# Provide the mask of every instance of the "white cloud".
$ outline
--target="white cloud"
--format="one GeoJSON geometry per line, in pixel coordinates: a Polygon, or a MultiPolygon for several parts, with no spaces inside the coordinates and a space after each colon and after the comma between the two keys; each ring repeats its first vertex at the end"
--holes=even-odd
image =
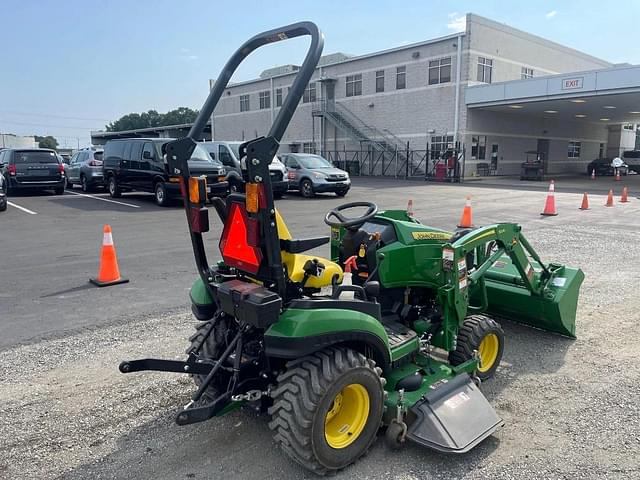
{"type": "Polygon", "coordinates": [[[454,14],[449,14],[450,21],[447,24],[447,28],[456,32],[463,31],[466,29],[466,15],[457,16],[456,12],[452,13],[454,14]]]}
{"type": "Polygon", "coordinates": [[[455,17],[459,16],[457,10],[456,12],[452,12],[448,14],[448,16],[450,19],[455,17]]]}
{"type": "Polygon", "coordinates": [[[187,58],[189,60],[197,60],[198,58],[198,56],[196,55],[188,55],[187,58]]]}
{"type": "Polygon", "coordinates": [[[553,10],[546,13],[545,16],[547,19],[551,19],[555,17],[556,16],[558,12],[555,10],[553,10]]]}

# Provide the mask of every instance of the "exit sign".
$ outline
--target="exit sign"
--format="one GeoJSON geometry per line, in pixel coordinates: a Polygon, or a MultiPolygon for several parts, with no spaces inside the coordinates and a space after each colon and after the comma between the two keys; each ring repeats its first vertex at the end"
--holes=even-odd
{"type": "Polygon", "coordinates": [[[562,88],[563,90],[576,89],[582,89],[583,87],[583,77],[578,77],[576,78],[571,78],[563,79],[562,88]]]}

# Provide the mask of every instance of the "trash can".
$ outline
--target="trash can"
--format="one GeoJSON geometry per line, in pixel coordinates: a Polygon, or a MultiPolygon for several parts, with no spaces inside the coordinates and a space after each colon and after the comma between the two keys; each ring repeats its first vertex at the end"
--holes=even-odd
{"type": "Polygon", "coordinates": [[[446,177],[447,169],[447,168],[446,164],[442,163],[438,163],[435,167],[435,180],[444,182],[446,177]]]}

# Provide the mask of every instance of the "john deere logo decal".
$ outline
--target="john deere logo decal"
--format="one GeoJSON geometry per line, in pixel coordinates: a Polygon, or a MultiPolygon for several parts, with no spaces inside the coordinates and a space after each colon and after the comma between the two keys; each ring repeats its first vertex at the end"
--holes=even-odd
{"type": "Polygon", "coordinates": [[[412,235],[415,240],[447,240],[451,238],[452,234],[448,232],[417,232],[413,231],[412,235]]]}

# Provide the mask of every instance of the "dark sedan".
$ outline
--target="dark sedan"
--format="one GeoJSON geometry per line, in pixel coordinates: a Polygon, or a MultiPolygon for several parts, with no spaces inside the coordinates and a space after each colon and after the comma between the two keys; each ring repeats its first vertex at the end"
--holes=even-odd
{"type": "MultiPolygon", "coordinates": [[[[594,160],[587,165],[587,174],[591,176],[595,169],[596,176],[611,176],[615,175],[615,169],[612,163],[612,159],[604,157],[606,158],[599,158],[594,160]]],[[[618,169],[621,175],[627,175],[628,171],[628,167],[626,164],[622,164],[618,169]]]]}

